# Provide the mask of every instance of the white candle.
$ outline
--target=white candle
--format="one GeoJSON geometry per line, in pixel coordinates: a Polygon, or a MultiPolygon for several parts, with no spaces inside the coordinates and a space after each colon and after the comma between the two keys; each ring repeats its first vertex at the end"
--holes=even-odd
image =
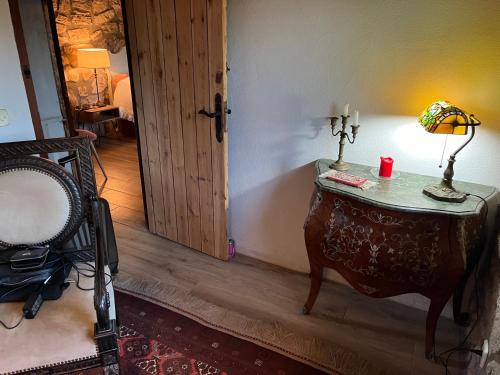
{"type": "Polygon", "coordinates": [[[355,125],[359,125],[359,112],[357,109],[355,112],[354,123],[355,125]]]}
{"type": "Polygon", "coordinates": [[[349,103],[345,104],[344,109],[344,116],[346,116],[347,117],[349,113],[349,104],[347,104],[349,103]]]}

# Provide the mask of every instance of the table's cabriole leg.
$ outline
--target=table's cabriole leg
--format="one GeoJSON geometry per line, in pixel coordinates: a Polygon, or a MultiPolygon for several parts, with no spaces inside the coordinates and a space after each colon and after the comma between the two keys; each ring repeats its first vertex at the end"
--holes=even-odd
{"type": "Polygon", "coordinates": [[[320,215],[321,205],[323,201],[321,193],[319,191],[315,191],[312,196],[310,204],[310,209],[304,226],[305,236],[305,240],[310,266],[310,274],[311,284],[308,298],[303,308],[303,314],[309,314],[317,298],[322,282],[323,271],[322,258],[321,242],[324,235],[322,228],[320,215]]]}
{"type": "Polygon", "coordinates": [[[322,282],[323,271],[323,267],[318,264],[314,263],[310,261],[311,273],[310,272],[311,284],[308,298],[303,308],[303,314],[307,316],[310,312],[316,300],[319,293],[322,282]]]}

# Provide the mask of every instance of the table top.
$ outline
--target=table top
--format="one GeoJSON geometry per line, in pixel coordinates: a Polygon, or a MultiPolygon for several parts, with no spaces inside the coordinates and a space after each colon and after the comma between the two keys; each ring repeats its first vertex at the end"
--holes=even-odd
{"type": "MultiPolygon", "coordinates": [[[[335,182],[325,178],[319,178],[318,176],[329,170],[329,165],[334,161],[326,159],[321,159],[316,162],[316,174],[315,183],[320,189],[348,196],[358,200],[372,205],[397,211],[437,213],[453,216],[466,216],[477,215],[484,203],[479,197],[470,196],[462,203],[454,203],[438,201],[427,196],[422,193],[423,187],[430,184],[437,184],[441,181],[441,177],[434,177],[405,172],[401,172],[398,178],[390,180],[382,180],[372,175],[370,171],[373,167],[351,163],[346,173],[369,179],[378,184],[366,190],[335,182]]],[[[487,200],[499,192],[495,187],[453,180],[453,185],[457,190],[477,195],[487,200]]]]}
{"type": "Polygon", "coordinates": [[[93,107],[85,109],[75,109],[78,111],[90,113],[95,113],[108,111],[113,110],[118,110],[119,108],[119,107],[111,105],[103,105],[105,106],[97,107],[93,107]]]}

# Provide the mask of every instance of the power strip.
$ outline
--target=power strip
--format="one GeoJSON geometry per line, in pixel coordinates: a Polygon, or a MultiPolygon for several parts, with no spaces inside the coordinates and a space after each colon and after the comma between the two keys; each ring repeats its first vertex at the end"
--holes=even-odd
{"type": "Polygon", "coordinates": [[[486,338],[483,342],[481,357],[480,363],[480,367],[481,369],[484,368],[485,365],[489,354],[489,343],[487,339],[486,338]]]}
{"type": "Polygon", "coordinates": [[[42,290],[40,290],[30,295],[23,308],[23,313],[25,318],[28,319],[33,319],[36,315],[38,312],[44,300],[43,299],[42,294],[42,290]]]}
{"type": "Polygon", "coordinates": [[[481,348],[475,349],[470,349],[470,352],[474,353],[480,357],[480,361],[479,366],[481,369],[485,366],[489,353],[489,343],[487,339],[485,339],[481,348]]]}

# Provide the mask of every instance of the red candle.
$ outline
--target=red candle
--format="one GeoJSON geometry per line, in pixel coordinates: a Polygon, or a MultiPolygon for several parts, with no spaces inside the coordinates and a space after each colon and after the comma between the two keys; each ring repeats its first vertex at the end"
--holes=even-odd
{"type": "Polygon", "coordinates": [[[394,160],[390,157],[380,157],[381,161],[380,160],[379,176],[384,177],[391,177],[393,165],[394,160]]]}

